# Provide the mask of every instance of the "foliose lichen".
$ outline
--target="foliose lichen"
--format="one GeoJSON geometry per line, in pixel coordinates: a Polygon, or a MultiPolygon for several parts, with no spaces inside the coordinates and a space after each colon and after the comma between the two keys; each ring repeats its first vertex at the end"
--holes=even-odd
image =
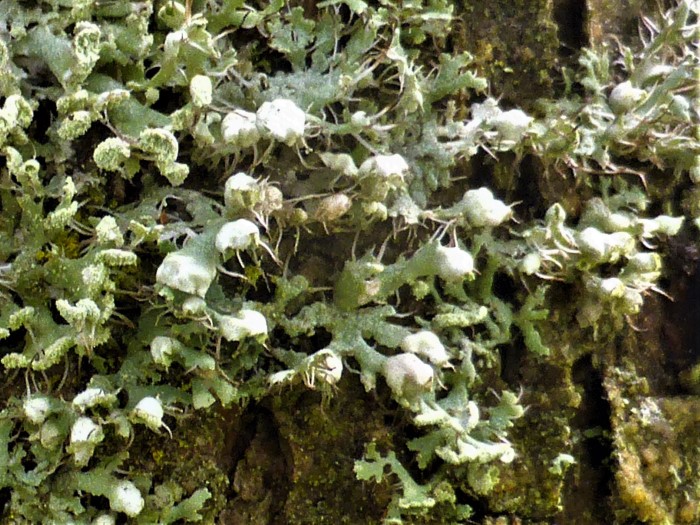
{"type": "MultiPolygon", "coordinates": [[[[288,388],[318,389],[325,399],[342,394],[343,380],[357,380],[410,422],[413,437],[391,451],[386,440],[367,442],[364,457],[351,457],[358,480],[399,483],[383,514],[384,523],[418,523],[434,510],[440,523],[461,523],[473,512],[465,499],[489,494],[519,454],[508,433],[526,409],[513,388],[484,381],[501,363],[500,350],[515,342],[544,361],[553,353],[538,328],[551,312],[550,296],[570,289],[578,326],[591,340],[630,324],[649,294],[657,292],[664,264],[659,242],[700,221],[696,203],[700,150],[698,97],[697,4],[686,0],[662,18],[642,51],[623,50],[619,63],[607,50],[584,50],[576,80],[582,94],[542,102],[538,113],[500,107],[466,51],[438,53],[455,29],[455,4],[446,0],[401,3],[331,0],[304,7],[292,2],[44,2],[33,8],[9,0],[0,39],[0,357],[9,394],[0,414],[0,488],[9,490],[2,517],[14,522],[113,523],[124,518],[142,524],[199,521],[222,504],[225,481],[198,488],[164,471],[153,477],[134,443],[186,437],[188,417],[277,397],[288,388]],[[562,177],[585,189],[577,202],[543,198],[532,205],[480,174],[459,175],[465,164],[484,157],[540,160],[545,178],[562,177]],[[685,190],[684,205],[675,204],[668,196],[685,190]]],[[[560,476],[576,460],[563,450],[552,456],[551,475],[560,476]]]]}

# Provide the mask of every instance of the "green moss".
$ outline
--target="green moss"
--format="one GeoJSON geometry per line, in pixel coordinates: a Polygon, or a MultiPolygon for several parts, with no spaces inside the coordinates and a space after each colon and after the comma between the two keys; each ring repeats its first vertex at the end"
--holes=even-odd
{"type": "Polygon", "coordinates": [[[492,86],[507,102],[527,108],[538,99],[554,94],[554,83],[552,79],[558,62],[559,41],[557,37],[557,27],[553,21],[552,2],[547,0],[523,1],[500,0],[486,3],[463,0],[453,34],[458,47],[470,52],[475,58],[475,64],[479,72],[490,80],[492,86]]]}
{"type": "Polygon", "coordinates": [[[391,446],[391,434],[387,432],[382,412],[360,390],[359,385],[344,381],[338,386],[355,394],[350,396],[343,395],[329,400],[327,404],[321,404],[317,395],[294,393],[285,401],[281,398],[273,400],[273,412],[279,431],[287,463],[289,482],[283,514],[290,523],[307,524],[350,524],[378,521],[392,495],[391,487],[385,483],[370,487],[357,480],[353,470],[354,462],[366,442],[375,442],[381,448],[391,446]]]}

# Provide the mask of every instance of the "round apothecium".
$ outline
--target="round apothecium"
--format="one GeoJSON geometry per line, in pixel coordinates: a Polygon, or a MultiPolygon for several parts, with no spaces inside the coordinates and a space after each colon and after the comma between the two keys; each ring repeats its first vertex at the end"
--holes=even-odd
{"type": "Polygon", "coordinates": [[[343,371],[343,363],[341,357],[335,352],[329,349],[322,349],[317,354],[321,356],[320,365],[318,369],[317,376],[328,384],[333,385],[337,383],[341,379],[343,371]]]}
{"type": "Polygon", "coordinates": [[[434,372],[433,368],[415,355],[411,353],[402,353],[388,358],[384,364],[383,371],[386,381],[388,385],[397,397],[404,398],[409,398],[421,393],[429,391],[432,387],[434,372]]]}
{"type": "Polygon", "coordinates": [[[406,352],[418,355],[427,359],[432,363],[440,367],[449,366],[449,362],[450,356],[437,335],[429,330],[423,330],[407,336],[402,340],[400,347],[406,352]]]}
{"type": "Polygon", "coordinates": [[[521,139],[531,123],[534,119],[519,109],[515,109],[502,112],[490,120],[491,124],[495,127],[503,140],[517,142],[521,139]]]}
{"type": "Polygon", "coordinates": [[[42,424],[51,410],[51,404],[48,398],[41,396],[27,397],[23,403],[23,410],[26,418],[35,424],[42,424]]]}
{"type": "Polygon", "coordinates": [[[276,99],[270,102],[265,102],[258,110],[256,114],[257,118],[257,122],[263,133],[279,141],[291,146],[304,136],[305,119],[307,115],[294,102],[288,99],[276,99]]]}
{"type": "Polygon", "coordinates": [[[156,397],[148,396],[141,399],[137,404],[133,410],[134,417],[143,422],[150,428],[153,430],[158,430],[163,424],[164,411],[161,403],[156,397]]]}
{"type": "Polygon", "coordinates": [[[450,247],[440,246],[436,249],[437,263],[437,275],[447,281],[456,281],[473,275],[474,269],[474,264],[473,257],[466,251],[458,247],[450,247]]]}
{"type": "Polygon", "coordinates": [[[614,113],[619,114],[625,113],[631,109],[643,99],[647,95],[646,91],[640,88],[634,87],[630,81],[625,81],[614,87],[609,96],[608,102],[614,113]]]}
{"type": "Polygon", "coordinates": [[[221,133],[224,141],[228,144],[241,148],[250,147],[256,144],[261,138],[257,123],[257,119],[256,114],[241,109],[237,109],[227,114],[223,119],[221,123],[221,133]]]}
{"type": "Polygon", "coordinates": [[[458,205],[463,209],[467,219],[473,226],[481,227],[483,226],[494,227],[499,225],[510,218],[511,214],[511,208],[501,201],[495,198],[490,190],[485,187],[469,190],[465,194],[458,205]]]}
{"type": "Polygon", "coordinates": [[[131,517],[137,516],[143,509],[145,503],[140,491],[133,483],[127,480],[124,480],[117,483],[113,488],[109,497],[112,510],[119,512],[123,512],[131,517]]]}
{"type": "Polygon", "coordinates": [[[228,341],[240,341],[248,337],[256,337],[266,335],[268,330],[267,321],[264,315],[254,310],[248,309],[242,309],[235,315],[215,315],[218,324],[219,332],[224,339],[228,341]]]}
{"type": "Polygon", "coordinates": [[[88,387],[73,398],[72,405],[80,410],[84,410],[99,405],[108,405],[117,400],[115,395],[107,392],[104,389],[96,387],[88,387]]]}
{"type": "Polygon", "coordinates": [[[213,86],[210,78],[204,75],[196,75],[191,79],[189,88],[192,102],[196,107],[202,107],[211,104],[212,100],[212,96],[213,86]]]}
{"type": "Polygon", "coordinates": [[[253,223],[246,219],[238,219],[238,220],[224,224],[219,231],[216,236],[215,244],[218,251],[224,253],[229,250],[240,251],[258,243],[260,237],[258,227],[253,223]]]}
{"type": "Polygon", "coordinates": [[[405,159],[399,154],[391,155],[377,155],[369,158],[362,163],[359,169],[360,176],[374,175],[382,178],[399,177],[403,177],[409,169],[409,167],[405,159]]]}
{"type": "Polygon", "coordinates": [[[81,417],[76,420],[71,429],[71,434],[70,439],[71,443],[88,442],[96,442],[98,435],[101,430],[100,426],[95,423],[88,417],[81,417]]]}
{"type": "Polygon", "coordinates": [[[183,292],[201,297],[205,296],[209,287],[216,276],[216,267],[203,264],[192,255],[175,252],[167,255],[159,267],[156,274],[156,281],[161,284],[183,292]]]}
{"type": "Polygon", "coordinates": [[[337,193],[326,197],[319,202],[314,214],[314,218],[320,222],[332,222],[338,219],[347,213],[352,206],[352,199],[343,193],[337,193]]]}

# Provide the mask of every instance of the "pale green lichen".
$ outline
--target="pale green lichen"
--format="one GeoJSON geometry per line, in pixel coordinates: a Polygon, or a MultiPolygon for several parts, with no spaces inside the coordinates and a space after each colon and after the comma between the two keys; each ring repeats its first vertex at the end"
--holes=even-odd
{"type": "MultiPolygon", "coordinates": [[[[685,231],[700,207],[671,199],[698,179],[697,103],[689,96],[698,68],[691,34],[698,10],[690,1],[665,15],[637,56],[625,48],[618,71],[607,52],[584,50],[577,81],[586,95],[540,102],[538,113],[501,107],[464,48],[478,50],[476,66],[504,73],[502,64],[487,68],[486,41],[465,38],[452,1],[372,4],[339,0],[303,7],[279,1],[256,7],[233,2],[202,7],[195,3],[44,3],[32,10],[10,2],[12,41],[0,40],[0,154],[5,158],[0,183],[0,347],[9,396],[0,418],[0,487],[12,492],[2,518],[12,522],[106,523],[123,513],[136,524],[218,519],[227,498],[225,468],[196,458],[229,438],[216,434],[215,410],[267,398],[282,425],[292,426],[280,390],[303,386],[320,391],[324,401],[362,387],[380,400],[365,400],[383,421],[385,410],[400,412],[412,439],[389,427],[386,440],[375,427],[344,447],[343,457],[320,451],[323,466],[343,462],[346,474],[383,483],[387,490],[370,517],[387,523],[462,522],[471,515],[465,499],[477,495],[498,511],[530,513],[530,507],[503,492],[520,481],[507,473],[535,470],[525,457],[536,443],[512,440],[514,425],[526,415],[520,399],[498,376],[504,352],[523,345],[529,358],[565,365],[546,319],[564,314],[558,296],[568,293],[566,310],[584,349],[631,324],[647,296],[657,291],[663,268],[662,240],[685,231]],[[514,177],[489,177],[489,154],[504,166],[514,159],[540,159],[540,187],[570,176],[581,193],[531,196],[514,177]],[[188,429],[189,417],[212,424],[200,437],[188,429]],[[174,451],[175,461],[162,460],[163,450],[174,451]],[[399,480],[393,497],[386,483],[399,480]]],[[[340,509],[304,511],[294,476],[305,468],[299,451],[343,440],[344,430],[358,422],[334,413],[331,425],[314,416],[308,432],[291,437],[289,522],[321,523],[340,509]]],[[[572,462],[564,421],[556,424],[545,468],[548,487],[532,505],[551,514],[558,504],[564,471],[572,462]]],[[[522,58],[533,57],[531,38],[517,48],[522,58]]],[[[546,6],[539,2],[520,11],[539,15],[546,6]]],[[[551,53],[552,28],[547,26],[544,49],[551,53]]],[[[315,472],[309,484],[332,482],[315,472]]],[[[652,515],[635,499],[643,520],[652,515]]],[[[332,403],[311,409],[333,411],[332,403]]]]}

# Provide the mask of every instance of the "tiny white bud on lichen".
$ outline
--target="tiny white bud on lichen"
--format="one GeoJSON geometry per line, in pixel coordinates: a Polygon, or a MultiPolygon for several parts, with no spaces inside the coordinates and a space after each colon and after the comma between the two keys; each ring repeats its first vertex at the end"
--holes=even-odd
{"type": "Polygon", "coordinates": [[[183,301],[182,306],[182,310],[185,315],[192,316],[202,316],[206,314],[207,304],[205,300],[197,296],[191,296],[183,301]]]}
{"type": "Polygon", "coordinates": [[[166,256],[156,272],[156,281],[161,284],[180,291],[193,295],[204,297],[216,276],[216,267],[204,264],[192,256],[176,252],[166,255],[166,256]]]}
{"type": "Polygon", "coordinates": [[[634,87],[630,81],[625,81],[614,87],[609,96],[608,103],[615,114],[621,114],[630,110],[642,100],[646,97],[646,91],[642,89],[634,87]]]}
{"type": "Polygon", "coordinates": [[[211,80],[208,76],[202,75],[196,75],[191,79],[189,87],[192,103],[197,107],[203,107],[212,103],[212,94],[213,88],[211,80]]]}
{"type": "Polygon", "coordinates": [[[478,189],[470,190],[465,193],[458,206],[463,209],[465,215],[470,224],[479,227],[485,226],[494,227],[499,225],[511,217],[511,208],[498,199],[494,198],[493,193],[487,188],[483,187],[478,189]]]}
{"type": "Polygon", "coordinates": [[[434,372],[433,368],[415,355],[411,353],[404,353],[387,358],[382,371],[387,383],[397,398],[405,398],[409,399],[424,392],[430,391],[433,382],[434,372]]]}
{"type": "Polygon", "coordinates": [[[78,443],[99,443],[102,439],[102,428],[89,417],[79,417],[75,422],[71,428],[70,435],[70,440],[71,444],[78,443]]]}
{"type": "Polygon", "coordinates": [[[104,216],[99,222],[95,228],[95,232],[98,242],[102,244],[112,243],[117,246],[122,246],[124,242],[123,236],[113,216],[104,216]]]}
{"type": "Polygon", "coordinates": [[[276,140],[291,146],[303,137],[305,124],[306,114],[293,101],[286,99],[276,99],[271,102],[265,102],[258,110],[256,114],[258,125],[264,133],[276,140]]]}
{"type": "Polygon", "coordinates": [[[337,153],[324,152],[319,154],[319,156],[324,164],[329,168],[350,177],[357,175],[358,169],[354,161],[351,156],[345,153],[337,153]]]}
{"type": "Polygon", "coordinates": [[[109,497],[111,509],[117,512],[123,512],[130,517],[136,517],[143,509],[145,503],[140,491],[132,482],[125,480],[115,484],[109,497]]]}
{"type": "Polygon", "coordinates": [[[225,184],[224,193],[224,200],[226,208],[234,212],[238,212],[242,210],[249,210],[258,203],[261,191],[258,180],[242,172],[234,175],[228,178],[225,184]]]}
{"type": "Polygon", "coordinates": [[[73,454],[76,465],[81,466],[87,465],[94,451],[95,447],[104,437],[101,427],[95,423],[88,417],[80,417],[74,423],[71,429],[70,439],[70,443],[67,450],[73,454]]]}
{"type": "Polygon", "coordinates": [[[635,248],[635,240],[628,232],[616,232],[609,234],[604,233],[594,227],[589,227],[578,233],[577,238],[577,244],[582,253],[597,263],[611,262],[615,262],[623,255],[628,255],[634,252],[635,248]]]}
{"type": "Polygon", "coordinates": [[[254,310],[246,309],[241,309],[235,316],[231,315],[220,315],[216,316],[218,323],[219,331],[222,337],[228,341],[240,341],[245,338],[250,337],[263,336],[267,334],[267,321],[264,315],[254,310]]]}
{"type": "Polygon", "coordinates": [[[529,253],[520,261],[519,266],[520,271],[526,275],[532,275],[539,271],[541,264],[541,256],[537,253],[529,253]]]}
{"type": "Polygon", "coordinates": [[[118,400],[114,394],[105,392],[102,388],[89,387],[75,396],[72,402],[73,406],[77,408],[81,411],[98,405],[107,406],[114,404],[118,400]]]}
{"type": "Polygon", "coordinates": [[[440,246],[436,249],[437,262],[436,274],[446,281],[455,281],[472,276],[474,271],[474,264],[473,257],[466,251],[458,247],[450,247],[440,246]]]}
{"type": "Polygon", "coordinates": [[[498,106],[498,102],[494,99],[489,97],[482,103],[474,103],[471,107],[471,119],[478,121],[482,121],[494,118],[502,112],[498,106]]]}
{"type": "Polygon", "coordinates": [[[589,226],[579,233],[577,237],[577,243],[579,248],[584,254],[589,255],[597,259],[602,259],[608,251],[607,239],[607,235],[597,229],[589,226]]]}
{"type": "Polygon", "coordinates": [[[343,371],[343,364],[342,360],[338,354],[328,349],[323,349],[316,354],[321,356],[318,369],[316,375],[322,380],[331,385],[335,385],[341,379],[343,371]]]}
{"type": "Polygon", "coordinates": [[[216,235],[215,245],[218,251],[223,254],[230,250],[237,251],[246,249],[252,245],[256,245],[259,240],[259,229],[255,224],[246,219],[238,219],[238,220],[224,224],[216,235]]]}
{"type": "Polygon", "coordinates": [[[357,111],[351,115],[351,122],[354,126],[361,127],[366,127],[371,125],[371,122],[366,112],[364,111],[357,111]]]}
{"type": "Polygon", "coordinates": [[[527,130],[530,124],[534,119],[518,108],[513,110],[505,111],[490,119],[490,122],[498,132],[502,140],[514,142],[520,141],[527,130]]]}
{"type": "Polygon", "coordinates": [[[151,355],[155,363],[168,368],[172,362],[173,354],[180,344],[177,340],[164,336],[157,336],[150,342],[150,349],[151,355]]]}
{"type": "Polygon", "coordinates": [[[257,119],[256,114],[242,110],[234,110],[226,115],[221,122],[221,131],[224,142],[239,148],[244,148],[254,146],[260,139],[260,132],[257,125],[257,119]]]}
{"type": "Polygon", "coordinates": [[[161,402],[156,398],[148,395],[140,400],[132,411],[133,417],[140,421],[141,421],[154,431],[156,431],[163,426],[163,421],[164,411],[161,402]]]}
{"type": "Polygon", "coordinates": [[[26,418],[34,424],[42,424],[51,410],[51,404],[48,398],[41,396],[37,396],[35,397],[30,397],[24,400],[23,405],[23,410],[26,418]]]}
{"type": "Polygon", "coordinates": [[[124,163],[130,156],[131,152],[129,143],[119,138],[111,137],[106,139],[97,145],[93,153],[93,159],[96,165],[101,169],[108,171],[117,171],[122,167],[124,163]]]}
{"type": "Polygon", "coordinates": [[[634,255],[629,258],[625,270],[628,269],[635,272],[644,273],[650,273],[659,272],[662,267],[662,263],[661,256],[656,253],[642,252],[634,255]]]}
{"type": "Polygon", "coordinates": [[[362,163],[359,169],[359,176],[366,176],[374,175],[383,178],[389,178],[396,177],[402,179],[409,169],[408,164],[402,156],[397,154],[391,155],[377,155],[369,158],[362,163]]]}
{"type": "Polygon", "coordinates": [[[91,523],[91,525],[116,525],[116,521],[115,517],[109,514],[101,514],[94,519],[91,523]]]}
{"type": "Polygon", "coordinates": [[[317,221],[325,223],[335,221],[347,213],[350,209],[352,205],[352,199],[343,193],[337,193],[324,198],[319,203],[314,213],[314,217],[317,221]]]}
{"type": "Polygon", "coordinates": [[[624,283],[618,278],[614,277],[609,277],[611,278],[602,279],[599,284],[599,290],[604,296],[613,297],[621,297],[624,295],[625,287],[624,283]]]}
{"type": "Polygon", "coordinates": [[[415,354],[425,358],[434,364],[440,367],[450,366],[449,363],[450,356],[437,335],[430,331],[425,330],[406,336],[402,341],[400,346],[404,352],[415,354]]]}
{"type": "Polygon", "coordinates": [[[680,230],[684,221],[684,217],[675,217],[664,215],[660,215],[652,219],[641,219],[638,221],[642,224],[643,230],[642,237],[649,237],[660,234],[662,235],[673,236],[677,234],[680,230]]]}

